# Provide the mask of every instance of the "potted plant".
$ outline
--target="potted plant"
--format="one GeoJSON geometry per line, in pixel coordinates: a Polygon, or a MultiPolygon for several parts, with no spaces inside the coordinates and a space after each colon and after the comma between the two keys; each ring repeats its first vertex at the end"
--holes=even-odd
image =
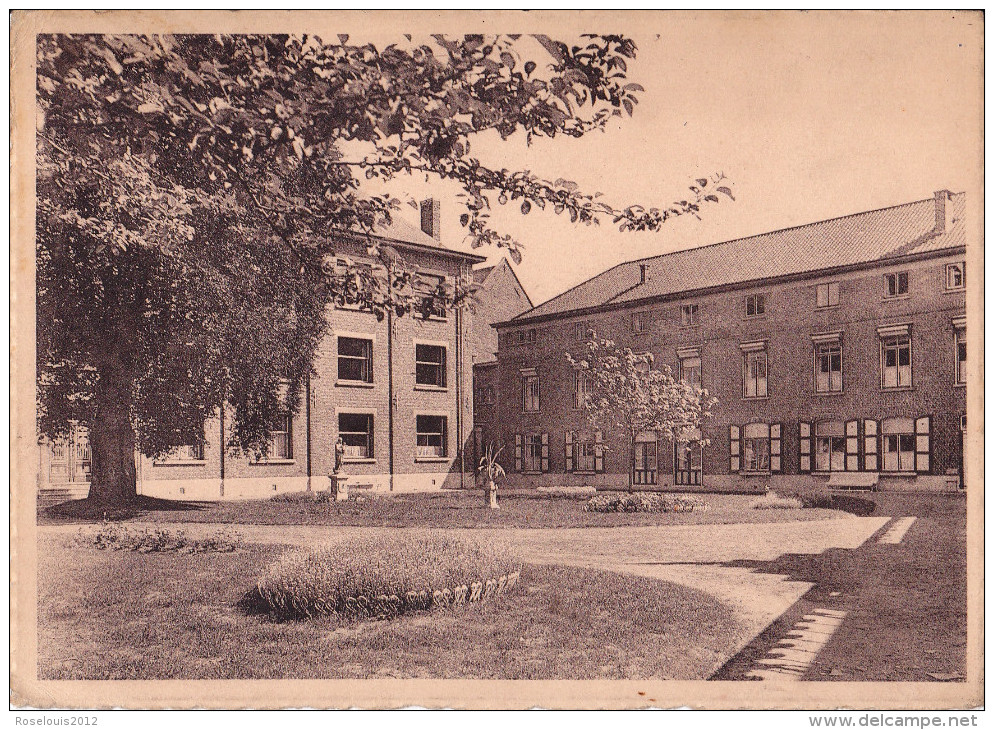
{"type": "Polygon", "coordinates": [[[486,453],[481,458],[478,470],[483,478],[485,494],[488,506],[492,509],[500,509],[497,500],[497,481],[505,476],[504,468],[497,462],[498,455],[503,451],[503,446],[495,451],[494,443],[487,445],[486,453]]]}

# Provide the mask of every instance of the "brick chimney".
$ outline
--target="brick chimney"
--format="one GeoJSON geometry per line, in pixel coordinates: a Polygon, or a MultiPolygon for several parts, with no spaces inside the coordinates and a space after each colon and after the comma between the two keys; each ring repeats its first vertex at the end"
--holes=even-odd
{"type": "Polygon", "coordinates": [[[422,201],[420,205],[421,219],[421,228],[424,233],[433,238],[440,241],[440,201],[433,198],[429,198],[422,201]]]}
{"type": "Polygon", "coordinates": [[[935,191],[935,233],[940,234],[950,230],[954,221],[953,216],[951,198],[952,193],[948,190],[935,191]]]}

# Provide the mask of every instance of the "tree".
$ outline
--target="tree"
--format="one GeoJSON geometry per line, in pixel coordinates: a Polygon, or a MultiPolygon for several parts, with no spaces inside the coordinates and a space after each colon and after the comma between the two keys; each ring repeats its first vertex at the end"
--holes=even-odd
{"type": "MultiPolygon", "coordinates": [[[[426,298],[416,273],[395,250],[377,246],[371,233],[405,202],[364,188],[365,182],[409,174],[456,182],[463,190],[461,221],[473,246],[501,245],[520,261],[518,242],[490,226],[491,202],[550,210],[587,225],[609,220],[623,230],[656,230],[673,215],[696,215],[721,192],[732,198],[720,175],[697,180],[686,199],[663,208],[613,207],[567,180],[548,181],[528,172],[491,169],[470,154],[479,134],[580,137],[633,110],[642,87],[627,81],[626,62],[637,55],[633,41],[619,36],[586,36],[577,44],[520,36],[404,39],[385,48],[303,35],[225,35],[143,36],[43,35],[38,38],[37,210],[39,430],[55,438],[76,422],[89,426],[93,453],[90,499],[118,504],[135,496],[134,449],[153,456],[178,445],[203,441],[202,422],[228,402],[233,410],[232,446],[262,452],[282,411],[294,410],[325,327],[324,310],[331,301],[356,304],[378,315],[425,315],[426,298]],[[343,236],[366,241],[379,265],[336,270],[328,261],[343,236]]],[[[435,305],[462,306],[473,291],[469,281],[427,294],[435,305]]]]}
{"type": "Polygon", "coordinates": [[[598,338],[592,331],[579,354],[566,353],[567,360],[585,382],[581,406],[591,426],[602,431],[617,428],[628,434],[630,446],[633,450],[637,434],[644,431],[654,432],[656,436],[677,442],[698,442],[706,446],[706,440],[701,438],[701,426],[717,402],[706,390],[674,378],[670,366],[664,365],[661,371],[653,368],[654,359],[651,353],[636,353],[630,348],[622,348],[612,341],[598,338]]]}

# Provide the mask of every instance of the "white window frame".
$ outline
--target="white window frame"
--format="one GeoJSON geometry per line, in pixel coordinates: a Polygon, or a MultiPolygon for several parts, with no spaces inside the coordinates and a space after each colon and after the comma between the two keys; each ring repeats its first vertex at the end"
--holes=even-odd
{"type": "Polygon", "coordinates": [[[448,417],[448,413],[430,412],[415,412],[415,462],[427,462],[446,461],[450,460],[448,417]],[[441,442],[442,454],[421,453],[422,448],[428,449],[430,444],[425,444],[424,448],[419,442],[422,436],[439,436],[437,431],[419,431],[418,418],[441,418],[441,442]]]}
{"type": "Polygon", "coordinates": [[[916,473],[916,438],[914,422],[914,418],[886,418],[881,421],[880,429],[881,433],[881,460],[880,467],[882,472],[908,474],[916,473]],[[897,420],[905,420],[909,422],[909,430],[895,431],[887,429],[897,420]],[[888,454],[895,454],[898,461],[896,469],[888,467],[888,454]],[[909,440],[911,445],[910,450],[900,448],[902,439],[909,440]],[[890,439],[895,439],[898,447],[896,451],[889,449],[891,443],[890,439]]]}
{"type": "Polygon", "coordinates": [[[539,432],[527,432],[522,434],[522,473],[542,473],[542,434],[539,432]],[[530,461],[534,457],[534,464],[530,461]]]}
{"type": "Polygon", "coordinates": [[[573,339],[579,341],[586,340],[588,336],[588,324],[586,320],[573,323],[573,339]]]}
{"type": "Polygon", "coordinates": [[[762,342],[744,343],[739,346],[743,353],[742,378],[742,398],[747,399],[761,399],[769,397],[769,355],[766,343],[762,342]],[[762,355],[764,364],[764,375],[761,380],[758,374],[753,378],[750,374],[750,364],[752,360],[762,355]],[[755,393],[749,394],[749,384],[755,380],[755,393]],[[761,394],[759,386],[762,381],[763,387],[761,394]]]}
{"type": "Polygon", "coordinates": [[[634,334],[643,334],[647,332],[649,327],[649,310],[639,310],[631,313],[631,332],[634,334]]]}
{"type": "Polygon", "coordinates": [[[814,473],[846,472],[846,438],[845,423],[841,421],[823,420],[813,424],[813,437],[814,447],[812,467],[814,473]],[[822,446],[827,441],[828,448],[827,452],[828,464],[820,464],[820,456],[822,452],[822,446]],[[838,433],[821,433],[829,425],[839,425],[838,433]],[[841,454],[841,462],[836,466],[832,460],[836,453],[841,454]],[[836,452],[834,448],[836,441],[841,445],[841,451],[836,452]]]}
{"type": "Polygon", "coordinates": [[[884,299],[897,299],[909,296],[910,288],[910,274],[908,270],[883,274],[884,299]],[[900,283],[902,275],[904,278],[904,291],[900,291],[900,283]],[[893,294],[891,290],[891,281],[894,281],[893,294]]]}
{"type": "Polygon", "coordinates": [[[590,377],[583,370],[574,370],[573,379],[573,409],[578,410],[584,407],[585,396],[589,393],[590,377]]]}
{"type": "Polygon", "coordinates": [[[337,384],[365,387],[373,387],[375,379],[373,365],[375,345],[375,336],[368,334],[345,332],[336,332],[335,357],[335,372],[337,384]],[[340,377],[341,358],[351,361],[367,361],[368,379],[364,380],[349,379],[340,377]],[[368,342],[368,357],[362,358],[358,356],[341,354],[341,339],[360,340],[368,342]]]}
{"type": "Polygon", "coordinates": [[[746,295],[744,302],[744,309],[745,317],[749,319],[766,317],[766,305],[765,292],[761,293],[755,293],[746,295]],[[750,304],[752,303],[753,313],[749,313],[750,304]],[[761,303],[763,311],[759,311],[761,303]]]}
{"type": "Polygon", "coordinates": [[[703,388],[702,373],[702,361],[699,354],[680,358],[680,368],[679,372],[681,381],[699,388],[703,388]],[[687,379],[688,372],[692,372],[696,370],[697,376],[697,382],[695,383],[687,379]]]}
{"type": "Polygon", "coordinates": [[[965,261],[947,263],[945,266],[945,291],[961,291],[965,289],[966,282],[965,269],[965,261]],[[957,285],[951,285],[951,274],[958,269],[960,283],[957,285]]]}
{"type": "Polygon", "coordinates": [[[816,285],[816,297],[815,308],[820,309],[831,308],[839,305],[839,281],[821,283],[816,285]]]}
{"type": "Polygon", "coordinates": [[[953,352],[954,362],[954,385],[961,387],[966,386],[968,362],[966,358],[961,361],[959,355],[961,342],[964,346],[964,349],[967,359],[969,355],[967,344],[966,321],[966,316],[964,315],[953,319],[954,337],[954,348],[953,352]]]}
{"type": "Polygon", "coordinates": [[[284,430],[272,430],[269,441],[269,447],[265,455],[261,455],[254,463],[259,464],[290,464],[295,463],[293,444],[293,413],[286,413],[284,417],[284,430]],[[285,448],[281,454],[277,447],[278,437],[283,434],[285,448]]]}
{"type": "Polygon", "coordinates": [[[699,304],[695,303],[690,303],[681,305],[681,326],[686,327],[696,326],[699,322],[699,304]]]}
{"type": "Polygon", "coordinates": [[[816,394],[835,394],[844,392],[844,354],[841,339],[814,341],[814,390],[816,394]],[[839,367],[838,371],[837,386],[833,377],[835,371],[831,369],[831,353],[827,353],[829,357],[829,369],[827,375],[827,388],[820,387],[820,381],[822,358],[826,354],[822,351],[830,348],[838,350],[839,367]]]}
{"type": "Polygon", "coordinates": [[[880,341],[880,386],[882,390],[902,390],[912,388],[914,383],[913,364],[913,342],[910,324],[890,325],[878,327],[878,333],[880,341]],[[905,367],[900,364],[900,352],[904,349],[903,340],[907,341],[908,363],[905,367]],[[892,368],[886,364],[887,352],[895,350],[895,364],[892,368]],[[888,384],[888,370],[894,370],[894,384],[888,384]],[[906,378],[902,378],[902,368],[906,368],[906,378]]]}
{"type": "Polygon", "coordinates": [[[346,452],[343,457],[345,462],[354,463],[370,463],[375,462],[375,430],[376,412],[369,410],[355,410],[341,409],[336,411],[336,418],[337,434],[344,438],[344,434],[353,435],[364,433],[357,431],[342,431],[341,416],[367,416],[369,428],[366,433],[367,439],[365,456],[347,453],[350,445],[346,443],[346,452]]]}
{"type": "MultiPolygon", "coordinates": [[[[754,423],[743,424],[741,432],[742,472],[749,474],[771,474],[771,438],[770,423],[754,423]],[[758,462],[750,464],[749,445],[755,446],[755,442],[765,442],[765,466],[758,462]],[[765,436],[747,436],[746,431],[758,426],[765,426],[765,436]]],[[[756,449],[752,448],[752,454],[756,455],[756,449]]],[[[762,458],[763,454],[758,457],[762,458]]]]}
{"type": "Polygon", "coordinates": [[[422,389],[443,391],[448,389],[448,344],[444,342],[420,340],[414,340],[415,367],[415,389],[422,389]],[[430,365],[439,368],[439,372],[441,377],[441,384],[420,382],[418,378],[418,365],[430,365]],[[432,361],[418,359],[418,347],[426,347],[437,348],[441,353],[441,363],[436,363],[432,361]]]}
{"type": "Polygon", "coordinates": [[[541,409],[541,387],[540,378],[535,368],[521,369],[521,405],[522,413],[538,413],[541,409]],[[531,388],[532,384],[534,384],[534,389],[531,388]],[[531,405],[535,406],[530,408],[531,405]]]}

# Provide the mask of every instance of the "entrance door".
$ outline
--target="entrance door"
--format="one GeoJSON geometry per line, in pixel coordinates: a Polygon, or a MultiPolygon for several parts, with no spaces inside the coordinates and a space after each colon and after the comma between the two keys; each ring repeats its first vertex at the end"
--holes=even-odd
{"type": "Polygon", "coordinates": [[[684,443],[675,444],[674,475],[674,482],[678,485],[702,485],[702,446],[698,443],[684,443]]]}
{"type": "Polygon", "coordinates": [[[70,483],[86,483],[90,481],[92,459],[87,429],[77,428],[72,431],[69,436],[61,438],[50,444],[50,464],[49,483],[55,484],[70,483]]]}
{"type": "Polygon", "coordinates": [[[636,440],[634,451],[634,485],[655,485],[657,481],[657,445],[654,434],[639,434],[636,440]]]}

